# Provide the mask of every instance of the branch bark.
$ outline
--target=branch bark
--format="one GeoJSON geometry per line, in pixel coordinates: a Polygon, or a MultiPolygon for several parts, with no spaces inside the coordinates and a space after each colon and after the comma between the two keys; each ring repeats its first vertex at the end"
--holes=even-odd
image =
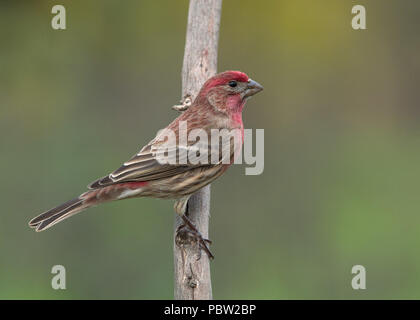
{"type": "MultiPolygon", "coordinates": [[[[217,52],[222,0],[190,0],[185,48],[182,73],[182,94],[183,100],[194,99],[201,87],[207,79],[216,74],[217,70],[217,52]]],[[[181,223],[181,219],[177,215],[174,228],[174,273],[175,278],[174,289],[175,300],[193,300],[212,299],[212,290],[210,272],[210,263],[206,253],[202,253],[197,242],[188,240],[180,241],[176,237],[176,229],[181,223]]],[[[204,238],[208,238],[208,233],[210,210],[210,184],[197,192],[188,201],[188,216],[200,232],[204,238]]]]}

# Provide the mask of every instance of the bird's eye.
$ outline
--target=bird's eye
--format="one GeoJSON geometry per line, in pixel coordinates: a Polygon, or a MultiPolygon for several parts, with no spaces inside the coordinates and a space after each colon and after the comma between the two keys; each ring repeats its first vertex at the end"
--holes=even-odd
{"type": "Polygon", "coordinates": [[[237,85],[237,81],[231,80],[233,81],[229,81],[229,86],[232,87],[236,87],[237,85]]]}

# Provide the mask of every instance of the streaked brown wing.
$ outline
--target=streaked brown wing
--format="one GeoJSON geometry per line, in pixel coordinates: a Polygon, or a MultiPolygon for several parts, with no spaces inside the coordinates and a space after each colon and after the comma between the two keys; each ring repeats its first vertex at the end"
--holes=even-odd
{"type": "Polygon", "coordinates": [[[192,144],[186,147],[185,146],[181,148],[177,145],[170,146],[166,146],[167,150],[175,152],[177,155],[174,164],[162,162],[162,159],[157,155],[156,150],[161,142],[156,140],[156,138],[140,150],[141,151],[127,161],[119,168],[108,175],[91,183],[88,187],[90,189],[95,189],[117,183],[130,182],[141,182],[160,179],[170,177],[187,171],[199,167],[203,165],[201,160],[205,157],[208,158],[208,152],[210,151],[205,152],[209,147],[207,143],[201,144],[192,144]],[[195,148],[194,151],[198,153],[202,158],[198,157],[198,161],[194,164],[187,162],[186,155],[191,148],[195,148]],[[178,152],[182,148],[184,152],[178,152]]]}
{"type": "MultiPolygon", "coordinates": [[[[159,132],[155,138],[151,141],[136,154],[119,168],[107,176],[97,180],[90,184],[87,188],[94,189],[117,183],[130,182],[142,182],[170,177],[204,165],[212,164],[216,165],[221,162],[226,163],[225,160],[231,161],[234,150],[233,146],[234,140],[229,144],[222,144],[216,147],[211,145],[211,141],[187,141],[187,146],[179,146],[176,141],[171,142],[163,137],[168,137],[167,132],[164,130],[159,132]],[[156,151],[162,148],[177,155],[175,161],[169,162],[162,161],[161,155],[156,151]],[[187,156],[190,151],[197,155],[194,162],[187,156]],[[215,163],[210,160],[216,159],[215,163]]],[[[177,128],[174,128],[177,136],[178,136],[177,128]]]]}
{"type": "Polygon", "coordinates": [[[133,156],[129,161],[129,164],[124,164],[119,168],[107,176],[104,177],[95,181],[88,186],[89,189],[95,189],[117,183],[130,182],[136,181],[138,182],[154,180],[172,176],[189,170],[192,166],[183,165],[185,166],[177,165],[162,164],[150,153],[133,156]]]}

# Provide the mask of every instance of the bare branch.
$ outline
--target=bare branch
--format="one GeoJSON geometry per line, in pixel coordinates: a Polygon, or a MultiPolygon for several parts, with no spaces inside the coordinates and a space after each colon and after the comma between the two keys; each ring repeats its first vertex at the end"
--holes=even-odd
{"type": "MultiPolygon", "coordinates": [[[[181,106],[176,106],[175,110],[182,110],[185,105],[185,97],[194,98],[205,81],[217,73],[217,58],[218,40],[222,0],[190,0],[186,40],[182,74],[182,93],[183,101],[181,106]]],[[[191,239],[176,239],[176,231],[181,222],[178,216],[175,222],[174,241],[175,299],[189,300],[212,299],[212,292],[209,260],[206,254],[201,254],[199,244],[191,239]]],[[[192,221],[204,238],[208,238],[208,231],[210,211],[210,185],[195,193],[188,202],[188,217],[192,221]]]]}

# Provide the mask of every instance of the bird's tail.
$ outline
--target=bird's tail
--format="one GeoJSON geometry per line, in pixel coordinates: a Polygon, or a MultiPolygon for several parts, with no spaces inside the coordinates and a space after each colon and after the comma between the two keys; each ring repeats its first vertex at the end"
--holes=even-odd
{"type": "Polygon", "coordinates": [[[29,226],[36,229],[37,232],[45,230],[58,223],[88,208],[107,201],[115,200],[121,193],[121,188],[114,188],[110,187],[101,188],[93,190],[90,190],[82,194],[78,197],[64,203],[41,214],[34,218],[29,222],[29,226]]]}
{"type": "Polygon", "coordinates": [[[36,231],[42,231],[88,208],[104,202],[123,199],[133,197],[141,196],[142,191],[142,187],[146,184],[142,182],[131,182],[127,183],[116,184],[96,189],[90,190],[82,194],[78,197],[62,204],[37,216],[29,222],[29,226],[36,229],[36,231]]]}
{"type": "Polygon", "coordinates": [[[90,200],[90,197],[85,197],[88,192],[76,198],[66,202],[39,215],[31,220],[29,223],[29,226],[36,229],[37,232],[42,231],[69,217],[82,211],[96,204],[95,202],[90,200]]]}

